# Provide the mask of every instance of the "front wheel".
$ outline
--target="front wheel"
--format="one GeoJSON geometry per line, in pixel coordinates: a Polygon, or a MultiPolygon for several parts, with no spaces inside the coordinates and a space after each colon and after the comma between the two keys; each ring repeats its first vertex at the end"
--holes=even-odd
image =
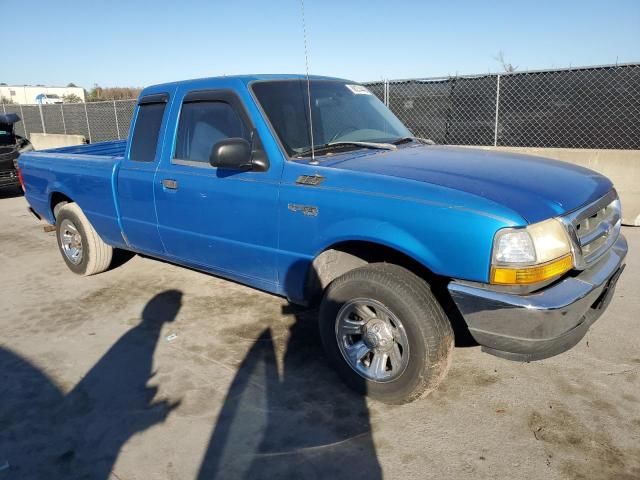
{"type": "Polygon", "coordinates": [[[109,268],[113,254],[113,248],[105,243],[99,236],[82,211],[76,203],[67,203],[56,211],[56,230],[59,249],[65,262],[71,271],[77,274],[87,276],[103,272],[109,268]]]}
{"type": "Polygon", "coordinates": [[[447,373],[452,355],[454,337],[450,323],[426,282],[406,269],[396,265],[380,263],[369,265],[350,271],[333,281],[325,292],[320,309],[320,331],[324,348],[329,360],[348,385],[360,392],[385,403],[398,404],[410,402],[435,389],[447,373]]]}

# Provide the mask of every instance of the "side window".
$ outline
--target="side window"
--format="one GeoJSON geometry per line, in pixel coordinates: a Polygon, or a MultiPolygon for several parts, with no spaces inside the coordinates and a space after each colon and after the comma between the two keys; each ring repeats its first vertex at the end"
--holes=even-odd
{"type": "Polygon", "coordinates": [[[140,103],[138,113],[131,142],[130,159],[134,161],[147,162],[154,162],[160,129],[165,109],[166,103],[140,103]]]}
{"type": "Polygon", "coordinates": [[[236,111],[229,103],[222,101],[208,101],[185,102],[182,106],[178,126],[174,155],[174,159],[208,163],[211,151],[214,145],[224,139],[235,137],[245,138],[247,141],[251,141],[250,130],[236,111]]]}

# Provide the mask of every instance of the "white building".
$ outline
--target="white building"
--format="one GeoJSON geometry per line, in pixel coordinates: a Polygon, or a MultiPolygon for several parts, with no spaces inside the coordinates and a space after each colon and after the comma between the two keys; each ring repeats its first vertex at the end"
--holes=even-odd
{"type": "Polygon", "coordinates": [[[85,100],[85,93],[83,88],[77,87],[57,87],[35,86],[6,86],[2,85],[0,88],[0,98],[18,104],[36,104],[41,103],[45,104],[58,103],[62,103],[62,97],[66,95],[75,95],[80,98],[83,103],[85,100]]]}

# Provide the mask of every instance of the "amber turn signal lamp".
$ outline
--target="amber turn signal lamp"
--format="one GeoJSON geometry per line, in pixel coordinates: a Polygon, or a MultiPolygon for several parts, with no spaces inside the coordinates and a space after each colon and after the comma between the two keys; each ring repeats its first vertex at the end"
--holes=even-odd
{"type": "Polygon", "coordinates": [[[525,267],[506,267],[494,266],[491,270],[491,283],[502,285],[527,285],[537,283],[557,277],[572,269],[573,267],[573,259],[571,254],[569,254],[543,264],[525,267]]]}

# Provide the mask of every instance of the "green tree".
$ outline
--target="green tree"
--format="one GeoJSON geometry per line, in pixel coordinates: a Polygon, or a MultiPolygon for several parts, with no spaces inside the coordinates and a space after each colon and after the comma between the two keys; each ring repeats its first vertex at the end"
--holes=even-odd
{"type": "Polygon", "coordinates": [[[62,98],[64,103],[81,103],[82,99],[78,96],[74,94],[70,94],[66,95],[62,95],[64,96],[62,98]]]}
{"type": "Polygon", "coordinates": [[[101,101],[105,100],[102,95],[103,91],[102,86],[101,88],[98,84],[94,84],[94,87],[90,90],[86,96],[86,101],[88,102],[92,102],[101,101]]]}
{"type": "Polygon", "coordinates": [[[137,87],[100,87],[97,83],[85,96],[87,102],[134,99],[138,97],[142,89],[137,87]]]}

